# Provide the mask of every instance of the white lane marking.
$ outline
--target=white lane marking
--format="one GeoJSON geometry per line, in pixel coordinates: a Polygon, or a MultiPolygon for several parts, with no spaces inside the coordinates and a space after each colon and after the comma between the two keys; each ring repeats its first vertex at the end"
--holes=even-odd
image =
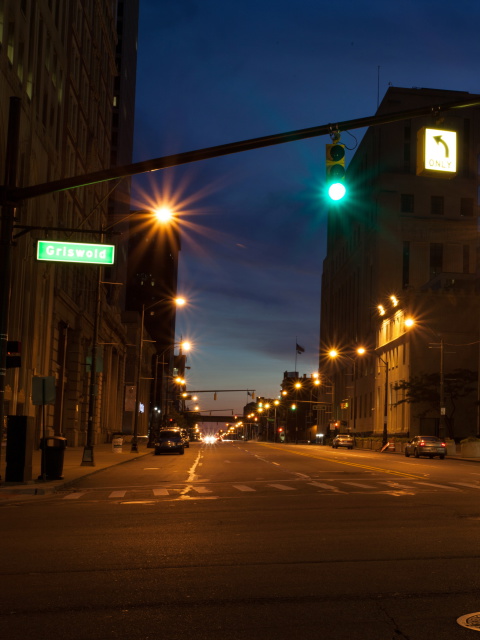
{"type": "Polygon", "coordinates": [[[229,460],[224,460],[225,463],[231,463],[231,461],[229,460]]]}
{"type": "Polygon", "coordinates": [[[240,485],[234,484],[233,487],[238,490],[244,492],[253,492],[256,490],[246,485],[240,485]]]}
{"type": "Polygon", "coordinates": [[[157,470],[161,468],[159,467],[153,467],[149,468],[144,468],[144,470],[157,470]]]}
{"type": "Polygon", "coordinates": [[[336,487],[318,482],[309,482],[310,485],[329,490],[336,493],[347,493],[343,491],[342,491],[336,487]]]}
{"type": "Polygon", "coordinates": [[[168,490],[164,488],[156,488],[152,490],[155,496],[165,495],[169,495],[168,490]]]}
{"type": "Polygon", "coordinates": [[[457,482],[452,482],[452,484],[467,487],[478,489],[480,489],[480,485],[476,484],[467,483],[457,482]]]}
{"type": "Polygon", "coordinates": [[[280,484],[269,484],[269,486],[280,489],[281,490],[287,491],[291,490],[295,490],[295,488],[286,485],[280,484]]]}
{"type": "Polygon", "coordinates": [[[342,480],[342,484],[345,484],[362,488],[372,489],[376,488],[374,487],[373,486],[355,482],[343,481],[342,480]]]}
{"type": "Polygon", "coordinates": [[[111,498],[121,498],[125,496],[127,492],[126,490],[122,490],[120,491],[114,491],[110,493],[108,497],[111,498]]]}
{"type": "Polygon", "coordinates": [[[430,486],[448,490],[453,491],[460,491],[460,490],[453,487],[450,487],[446,485],[442,485],[438,484],[424,482],[414,481],[414,484],[418,484],[426,486],[430,486]]]}
{"type": "Polygon", "coordinates": [[[280,463],[272,462],[272,464],[277,465],[275,466],[280,466],[280,463]]]}
{"type": "Polygon", "coordinates": [[[77,492],[75,493],[71,493],[66,495],[63,499],[70,499],[70,500],[74,499],[78,499],[84,495],[85,495],[85,492],[77,492]]]}

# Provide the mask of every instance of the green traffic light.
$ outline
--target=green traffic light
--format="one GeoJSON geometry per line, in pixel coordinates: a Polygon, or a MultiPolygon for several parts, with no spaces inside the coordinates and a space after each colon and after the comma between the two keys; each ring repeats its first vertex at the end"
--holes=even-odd
{"type": "Polygon", "coordinates": [[[336,201],[341,200],[346,194],[346,189],[343,183],[338,183],[338,182],[330,185],[328,189],[328,194],[331,200],[336,201]]]}
{"type": "Polygon", "coordinates": [[[345,146],[341,144],[337,140],[332,144],[326,144],[326,176],[327,190],[329,198],[334,201],[340,201],[346,194],[346,188],[343,184],[346,176],[345,163],[345,146]]]}

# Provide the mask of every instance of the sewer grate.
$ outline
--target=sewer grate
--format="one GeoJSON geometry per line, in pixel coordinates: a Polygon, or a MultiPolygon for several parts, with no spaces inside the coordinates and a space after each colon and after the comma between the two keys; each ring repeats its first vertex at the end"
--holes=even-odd
{"type": "Polygon", "coordinates": [[[462,616],[457,619],[457,623],[461,626],[473,630],[480,631],[480,612],[475,612],[462,616]]]}

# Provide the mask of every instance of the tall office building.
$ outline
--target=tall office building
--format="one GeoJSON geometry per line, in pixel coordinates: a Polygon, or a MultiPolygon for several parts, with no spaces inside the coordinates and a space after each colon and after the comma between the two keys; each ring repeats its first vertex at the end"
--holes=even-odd
{"type": "MultiPolygon", "coordinates": [[[[444,111],[433,109],[428,116],[404,119],[368,129],[348,166],[347,175],[349,198],[329,210],[327,254],[323,267],[320,341],[321,357],[320,367],[325,375],[325,382],[334,398],[324,416],[325,423],[337,421],[337,428],[365,433],[410,435],[428,433],[459,437],[474,434],[478,431],[477,386],[472,379],[456,397],[450,395],[456,379],[475,378],[479,361],[478,246],[477,230],[480,144],[480,107],[444,111]],[[454,173],[426,170],[419,166],[425,135],[432,136],[435,152],[445,164],[453,158],[455,145],[443,131],[456,133],[457,168],[454,173]],[[429,376],[437,395],[431,402],[407,403],[401,381],[416,378],[429,376]],[[334,360],[327,354],[333,347],[340,353],[334,360]],[[359,356],[356,350],[362,345],[367,353],[359,356]],[[409,328],[404,322],[408,319],[416,322],[409,328]],[[425,132],[425,128],[441,131],[436,133],[425,132]]],[[[464,92],[390,87],[378,109],[379,115],[471,99],[480,99],[464,92]]]]}
{"type": "MultiPolygon", "coordinates": [[[[103,269],[95,265],[36,261],[35,246],[38,239],[97,243],[103,240],[102,230],[110,225],[108,205],[113,183],[107,182],[25,200],[17,210],[8,339],[21,341],[21,368],[9,369],[6,385],[6,414],[29,416],[35,423],[38,437],[43,432],[66,436],[70,445],[85,444],[92,395],[94,410],[92,418],[93,441],[106,441],[121,426],[124,406],[122,393],[128,340],[119,305],[105,288],[103,269]],[[55,403],[47,405],[44,413],[32,403],[32,377],[53,377],[56,391],[55,403]],[[96,385],[90,385],[92,352],[95,335],[97,344],[96,385]]],[[[81,175],[110,167],[112,154],[125,163],[132,147],[120,145],[121,128],[129,127],[133,132],[133,111],[132,94],[127,85],[134,91],[134,74],[118,88],[119,64],[131,52],[117,49],[117,10],[125,3],[115,0],[1,0],[0,5],[0,149],[5,150],[10,96],[18,97],[21,103],[18,186],[23,187],[81,175]],[[112,114],[122,103],[125,107],[119,118],[112,124],[112,114]]],[[[136,19],[129,22],[130,38],[122,32],[122,42],[136,43],[136,19]]],[[[139,3],[127,3],[135,16],[139,3]]],[[[0,172],[4,173],[5,158],[0,154],[0,172]]]]}

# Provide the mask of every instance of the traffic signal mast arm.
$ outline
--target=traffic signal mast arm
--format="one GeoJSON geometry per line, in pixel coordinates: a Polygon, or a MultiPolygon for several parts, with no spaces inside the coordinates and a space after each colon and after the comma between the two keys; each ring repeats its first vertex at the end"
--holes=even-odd
{"type": "Polygon", "coordinates": [[[116,166],[109,169],[26,187],[0,186],[1,205],[17,206],[21,201],[43,195],[139,174],[250,150],[326,135],[336,132],[362,128],[430,115],[435,116],[441,112],[480,105],[480,100],[463,100],[397,112],[344,121],[334,124],[327,124],[304,129],[205,148],[167,156],[122,166],[116,166]]]}

